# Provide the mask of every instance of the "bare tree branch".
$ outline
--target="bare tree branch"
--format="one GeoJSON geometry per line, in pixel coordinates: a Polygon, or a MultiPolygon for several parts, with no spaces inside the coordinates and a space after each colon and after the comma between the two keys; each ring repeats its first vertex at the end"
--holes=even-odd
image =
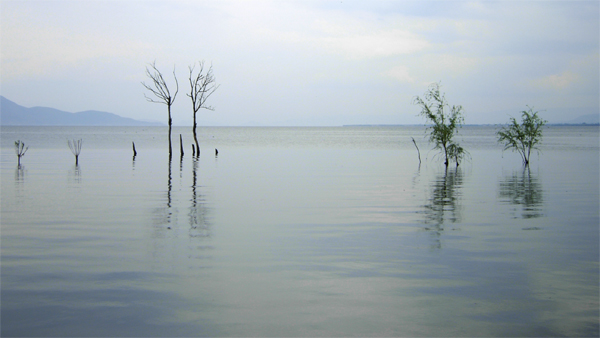
{"type": "Polygon", "coordinates": [[[205,73],[205,65],[204,61],[198,61],[199,67],[198,73],[194,76],[195,63],[193,66],[189,66],[189,73],[190,93],[185,95],[191,98],[193,109],[193,134],[196,145],[196,156],[199,156],[199,147],[196,134],[196,113],[201,109],[205,109],[214,111],[214,107],[206,105],[206,102],[211,95],[216,91],[219,86],[216,82],[213,72],[212,63],[209,69],[205,73]]]}
{"type": "Polygon", "coordinates": [[[199,70],[196,76],[194,78],[194,70],[195,66],[189,66],[189,74],[190,72],[189,80],[191,89],[189,94],[185,94],[192,99],[194,114],[201,109],[206,109],[214,111],[214,107],[206,105],[206,102],[210,96],[214,93],[219,86],[215,82],[216,80],[213,73],[212,64],[205,74],[204,69],[204,61],[199,61],[199,70]]]}
{"type": "Polygon", "coordinates": [[[175,66],[173,69],[173,75],[175,80],[176,88],[175,92],[172,96],[167,84],[160,71],[158,70],[154,60],[154,62],[146,67],[146,76],[152,80],[151,86],[143,82],[142,83],[143,86],[154,95],[158,99],[154,99],[144,94],[147,101],[154,103],[161,103],[167,105],[168,109],[168,123],[169,129],[168,133],[169,143],[169,157],[172,157],[172,152],[171,131],[172,125],[171,110],[171,106],[174,102],[178,92],[178,83],[175,71],[175,66]]]}
{"type": "Polygon", "coordinates": [[[156,96],[159,100],[152,99],[145,94],[144,95],[149,102],[166,104],[167,105],[171,105],[174,103],[176,96],[178,92],[178,82],[175,73],[175,66],[173,70],[173,74],[176,84],[176,89],[175,94],[171,96],[171,94],[167,84],[163,77],[161,72],[156,68],[155,61],[146,68],[146,76],[152,80],[152,85],[149,85],[142,81],[142,85],[148,90],[156,96]]]}

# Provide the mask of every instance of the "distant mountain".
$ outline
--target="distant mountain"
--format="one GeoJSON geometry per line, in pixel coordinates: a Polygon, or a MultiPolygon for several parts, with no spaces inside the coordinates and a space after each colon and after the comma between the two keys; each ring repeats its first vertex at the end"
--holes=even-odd
{"type": "Polygon", "coordinates": [[[46,107],[37,107],[27,108],[19,105],[0,95],[0,125],[7,126],[162,126],[163,124],[156,122],[146,122],[122,117],[112,113],[90,110],[76,113],[72,113],[46,107]]]}
{"type": "Polygon", "coordinates": [[[573,119],[566,122],[568,124],[599,124],[600,122],[600,114],[586,114],[588,115],[583,115],[578,117],[578,118],[573,119]]]}

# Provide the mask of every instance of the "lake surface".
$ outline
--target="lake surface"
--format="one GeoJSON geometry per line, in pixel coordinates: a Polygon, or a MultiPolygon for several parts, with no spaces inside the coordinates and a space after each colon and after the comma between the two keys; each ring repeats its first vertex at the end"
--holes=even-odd
{"type": "Polygon", "coordinates": [[[523,167],[520,157],[496,144],[495,127],[463,127],[459,137],[472,160],[446,169],[426,141],[423,127],[392,127],[276,128],[198,128],[202,153],[198,160],[191,158],[191,128],[173,128],[173,159],[168,158],[166,128],[52,127],[1,127],[1,336],[586,336],[599,336],[599,131],[597,126],[552,126],[545,129],[541,154],[532,156],[530,168],[523,167]],[[77,167],[66,140],[82,138],[84,143],[77,167]],[[19,139],[30,147],[19,168],[13,145],[19,139]],[[186,156],[179,158],[179,134],[183,134],[186,156]],[[419,146],[422,163],[412,142],[413,136],[419,146]],[[133,159],[131,142],[135,142],[138,154],[133,159]]]}

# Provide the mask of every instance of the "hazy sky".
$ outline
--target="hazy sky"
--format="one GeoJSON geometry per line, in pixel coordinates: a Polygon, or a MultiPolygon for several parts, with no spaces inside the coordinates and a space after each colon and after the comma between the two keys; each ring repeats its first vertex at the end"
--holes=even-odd
{"type": "Polygon", "coordinates": [[[546,112],[541,115],[552,122],[562,122],[582,114],[599,112],[599,20],[599,1],[339,1],[19,1],[1,0],[0,8],[1,95],[26,107],[47,106],[67,111],[99,110],[137,119],[167,121],[166,105],[148,103],[144,97],[145,66],[154,60],[165,76],[170,75],[175,65],[180,88],[173,110],[174,124],[183,124],[192,120],[191,100],[184,94],[189,91],[188,66],[200,60],[212,63],[219,88],[209,101],[216,111],[200,110],[199,120],[202,125],[316,125],[423,123],[418,107],[410,103],[415,95],[422,95],[430,83],[440,81],[449,103],[464,105],[466,123],[504,123],[529,105],[546,112]]]}

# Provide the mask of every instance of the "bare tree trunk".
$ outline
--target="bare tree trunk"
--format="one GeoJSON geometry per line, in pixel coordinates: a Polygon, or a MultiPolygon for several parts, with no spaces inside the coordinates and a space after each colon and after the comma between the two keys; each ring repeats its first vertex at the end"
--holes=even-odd
{"type": "Polygon", "coordinates": [[[168,135],[169,153],[169,158],[173,157],[172,156],[172,142],[171,138],[172,128],[171,107],[171,106],[169,103],[168,108],[168,135]]]}
{"type": "Polygon", "coordinates": [[[195,144],[197,151],[195,155],[197,157],[199,157],[200,153],[200,150],[197,138],[196,127],[197,127],[196,118],[196,113],[194,113],[193,120],[193,136],[195,144]]]}

